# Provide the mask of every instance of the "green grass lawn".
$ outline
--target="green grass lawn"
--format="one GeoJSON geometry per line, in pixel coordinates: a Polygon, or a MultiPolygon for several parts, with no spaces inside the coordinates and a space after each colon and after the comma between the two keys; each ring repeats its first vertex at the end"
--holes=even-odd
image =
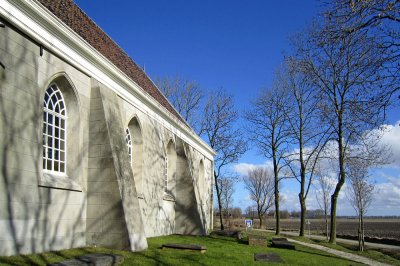
{"type": "Polygon", "coordinates": [[[339,250],[350,253],[355,254],[388,264],[400,266],[400,255],[397,251],[393,250],[385,250],[366,247],[363,252],[358,251],[358,246],[349,244],[341,243],[337,243],[336,245],[330,244],[326,241],[317,240],[313,240],[314,243],[325,246],[330,248],[339,250]]]}
{"type": "MultiPolygon", "coordinates": [[[[287,237],[300,241],[308,243],[318,244],[334,249],[362,256],[381,262],[388,264],[400,266],[400,254],[395,250],[388,250],[373,248],[365,247],[365,250],[362,252],[358,251],[358,245],[344,244],[345,243],[330,244],[325,240],[316,240],[305,237],[291,236],[287,237]]],[[[259,231],[255,230],[251,232],[254,234],[267,236],[271,234],[264,231],[259,231]]]]}
{"type": "MultiPolygon", "coordinates": [[[[336,257],[330,254],[298,245],[296,245],[296,250],[286,250],[269,247],[270,243],[268,243],[268,247],[256,247],[247,245],[243,240],[241,244],[234,238],[215,236],[202,237],[190,236],[174,236],[157,237],[148,239],[149,248],[141,252],[133,252],[119,251],[101,248],[84,248],[67,250],[24,256],[0,257],[0,265],[45,265],[88,253],[111,253],[123,255],[125,260],[123,265],[262,265],[267,263],[257,262],[254,261],[254,253],[274,252],[280,255],[286,265],[362,265],[357,263],[336,257]],[[201,253],[192,251],[172,250],[169,249],[165,250],[160,249],[161,245],[165,243],[183,243],[205,245],[207,249],[206,253],[201,253]]],[[[268,235],[269,242],[272,236],[268,235]]]]}

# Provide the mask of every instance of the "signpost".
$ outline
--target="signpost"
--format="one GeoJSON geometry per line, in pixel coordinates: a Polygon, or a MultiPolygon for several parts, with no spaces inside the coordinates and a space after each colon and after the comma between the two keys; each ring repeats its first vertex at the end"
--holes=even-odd
{"type": "Polygon", "coordinates": [[[253,221],[249,219],[248,221],[246,218],[245,223],[246,227],[246,231],[249,229],[253,229],[253,221]]]}

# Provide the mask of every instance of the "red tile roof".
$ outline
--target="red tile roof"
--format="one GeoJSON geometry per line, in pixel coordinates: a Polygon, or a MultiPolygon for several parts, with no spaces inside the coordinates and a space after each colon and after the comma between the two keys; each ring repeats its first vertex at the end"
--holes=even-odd
{"type": "Polygon", "coordinates": [[[38,0],[40,3],[80,36],[130,78],[140,86],[140,87],[157,101],[176,117],[186,124],[186,123],[144,72],[107,34],[99,27],[71,0],[38,0]]]}

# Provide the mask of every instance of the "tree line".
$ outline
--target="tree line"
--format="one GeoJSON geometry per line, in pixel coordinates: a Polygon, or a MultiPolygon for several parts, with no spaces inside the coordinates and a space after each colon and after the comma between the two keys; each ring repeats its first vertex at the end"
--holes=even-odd
{"type": "Polygon", "coordinates": [[[231,96],[223,89],[209,92],[207,96],[197,83],[177,78],[164,78],[156,81],[158,86],[199,135],[203,137],[217,153],[214,166],[214,180],[221,226],[223,231],[223,207],[232,189],[232,180],[242,179],[257,209],[257,217],[262,218],[272,206],[275,212],[276,234],[280,234],[280,183],[287,178],[296,179],[300,185],[299,197],[300,208],[300,236],[305,235],[306,201],[313,184],[317,184],[319,193],[318,202],[324,213],[327,228],[330,219],[329,242],[336,243],[336,219],[338,196],[347,181],[350,186],[349,198],[359,217],[359,241],[361,251],[363,246],[363,218],[370,203],[373,190],[369,168],[387,163],[389,155],[387,148],[377,144],[384,130],[381,126],[385,121],[388,109],[392,106],[399,88],[400,4],[398,0],[380,0],[362,1],[335,0],[325,5],[324,11],[307,28],[293,36],[290,41],[292,49],[291,53],[285,55],[281,64],[277,69],[271,86],[260,90],[243,115],[246,125],[244,129],[238,127],[237,122],[240,117],[231,96]],[[249,145],[254,145],[263,156],[272,162],[272,167],[251,169],[245,177],[238,177],[226,170],[228,165],[237,161],[246,151],[249,145]]]}

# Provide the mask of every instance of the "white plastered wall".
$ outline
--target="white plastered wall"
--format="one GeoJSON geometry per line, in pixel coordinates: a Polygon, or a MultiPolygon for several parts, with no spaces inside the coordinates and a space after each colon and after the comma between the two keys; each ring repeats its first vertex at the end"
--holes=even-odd
{"type": "Polygon", "coordinates": [[[39,46],[7,24],[7,26],[0,29],[0,57],[6,68],[0,68],[0,125],[0,156],[1,160],[0,185],[0,255],[11,255],[17,253],[28,253],[82,246],[85,246],[86,192],[87,166],[87,151],[83,148],[87,143],[87,133],[88,109],[90,86],[90,78],[84,74],[57,57],[45,51],[41,57],[39,46]],[[80,192],[60,189],[60,184],[56,184],[56,188],[45,187],[43,182],[42,157],[42,132],[43,101],[44,91],[53,79],[62,76],[74,85],[74,92],[79,108],[75,113],[79,114],[80,118],[75,139],[67,139],[76,146],[74,172],[66,172],[78,184],[80,192]]]}
{"type": "MultiPolygon", "coordinates": [[[[144,114],[139,110],[121,98],[120,99],[123,114],[124,124],[128,125],[131,118],[138,119],[142,132],[144,155],[143,153],[142,181],[143,187],[138,189],[143,191],[139,197],[145,228],[145,233],[147,237],[172,234],[175,233],[175,206],[180,199],[176,198],[175,187],[176,175],[173,180],[169,180],[171,187],[170,195],[165,195],[164,190],[164,182],[165,160],[167,145],[171,140],[176,146],[177,136],[161,125],[144,114]]],[[[186,149],[186,156],[190,169],[192,184],[196,195],[191,199],[196,205],[204,226],[204,233],[210,228],[210,210],[212,207],[211,197],[212,189],[211,178],[212,166],[211,161],[206,158],[194,148],[186,149]],[[200,160],[203,160],[204,170],[204,178],[203,187],[199,187],[199,170],[200,160]]],[[[168,161],[168,164],[172,163],[176,164],[176,161],[168,161]]],[[[135,154],[132,159],[135,160],[135,154]]],[[[135,162],[132,166],[135,167],[135,162]]]]}

